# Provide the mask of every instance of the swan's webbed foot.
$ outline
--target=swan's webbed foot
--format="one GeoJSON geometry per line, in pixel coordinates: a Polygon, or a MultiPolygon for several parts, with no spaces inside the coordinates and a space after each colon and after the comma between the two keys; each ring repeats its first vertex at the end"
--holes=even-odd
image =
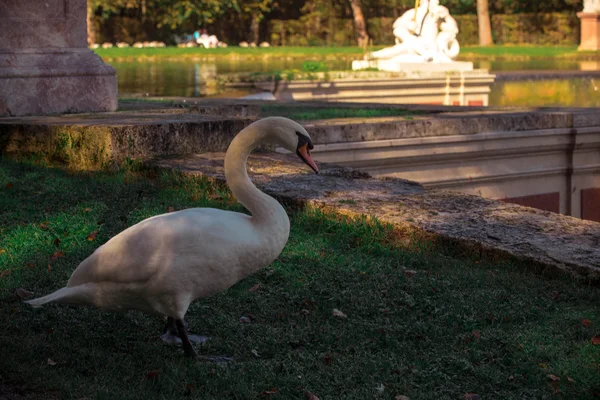
{"type": "Polygon", "coordinates": [[[207,341],[208,337],[196,335],[191,335],[187,333],[187,323],[183,320],[177,320],[171,317],[167,317],[167,323],[161,336],[161,339],[166,343],[172,345],[182,345],[187,355],[190,355],[189,349],[190,347],[194,355],[191,357],[195,357],[195,352],[191,343],[197,344],[201,344],[207,341]],[[178,324],[178,321],[181,321],[181,330],[178,324]],[[191,345],[189,347],[185,345],[186,341],[191,345]]]}

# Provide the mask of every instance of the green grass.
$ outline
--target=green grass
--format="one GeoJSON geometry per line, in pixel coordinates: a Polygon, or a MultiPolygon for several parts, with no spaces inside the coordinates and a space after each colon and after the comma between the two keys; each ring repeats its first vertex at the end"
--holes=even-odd
{"type": "Polygon", "coordinates": [[[519,46],[495,46],[483,47],[479,46],[465,47],[461,48],[461,58],[467,58],[471,56],[489,56],[509,58],[513,57],[542,58],[555,58],[568,57],[580,55],[588,53],[578,53],[577,46],[547,46],[525,45],[519,46]]]}
{"type": "MultiPolygon", "coordinates": [[[[122,48],[100,49],[93,50],[101,57],[107,59],[138,58],[164,58],[168,59],[191,58],[264,58],[275,57],[298,58],[309,57],[327,59],[332,59],[342,56],[361,56],[365,53],[362,48],[350,46],[342,47],[281,47],[259,48],[242,48],[233,46],[226,48],[207,49],[199,48],[179,48],[175,47],[138,49],[134,48],[122,48]]],[[[598,56],[600,52],[578,52],[576,46],[539,46],[533,45],[505,46],[500,45],[491,47],[467,46],[462,48],[460,58],[466,60],[488,57],[512,59],[581,57],[586,58],[598,56]]],[[[375,46],[373,50],[381,49],[386,46],[375,46]]]]}
{"type": "Polygon", "coordinates": [[[341,55],[346,55],[351,56],[364,54],[363,48],[350,46],[344,47],[281,47],[259,48],[242,48],[235,46],[225,48],[216,48],[212,49],[167,47],[163,48],[123,48],[95,49],[94,52],[103,58],[126,58],[130,57],[137,58],[152,58],[156,57],[167,58],[228,57],[250,57],[254,58],[269,57],[279,57],[283,56],[295,58],[301,58],[307,56],[312,56],[335,57],[341,55]]]}
{"type": "Polygon", "coordinates": [[[323,399],[391,399],[400,394],[412,399],[463,399],[466,392],[479,393],[483,399],[591,399],[600,389],[600,348],[592,345],[591,338],[600,332],[599,290],[578,285],[568,279],[548,279],[509,265],[450,258],[430,249],[401,250],[391,245],[388,228],[358,220],[345,223],[312,211],[291,211],[292,232],[288,244],[276,262],[222,294],[193,303],[187,315],[192,331],[210,336],[212,340],[198,349],[201,355],[230,355],[235,361],[228,364],[186,360],[180,350],[166,346],[158,338],[163,320],[136,312],[109,314],[93,309],[54,305],[36,311],[27,306],[13,293],[20,286],[41,295],[62,287],[77,264],[111,236],[146,217],[169,210],[197,206],[214,206],[240,210],[227,193],[201,180],[161,171],[73,173],[31,164],[0,160],[0,350],[0,393],[15,387],[26,392],[71,399],[166,399],[177,398],[214,399],[302,399],[304,389],[323,399]],[[554,392],[548,374],[559,376],[557,396],[554,392]],[[347,319],[331,316],[334,307],[348,315],[347,319]],[[238,319],[246,315],[253,321],[244,325],[238,319]],[[581,324],[583,318],[592,321],[588,327],[581,324]],[[247,290],[260,283],[258,290],[247,290]]]}
{"type": "Polygon", "coordinates": [[[272,105],[264,105],[260,107],[262,116],[273,116],[271,115],[284,116],[296,120],[312,120],[342,118],[368,118],[388,116],[402,116],[408,119],[412,119],[414,115],[422,114],[421,112],[398,108],[339,108],[291,107],[272,105]]]}

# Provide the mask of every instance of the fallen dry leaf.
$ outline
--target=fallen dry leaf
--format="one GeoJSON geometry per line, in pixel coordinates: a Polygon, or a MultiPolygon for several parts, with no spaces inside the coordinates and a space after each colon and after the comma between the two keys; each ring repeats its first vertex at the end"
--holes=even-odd
{"type": "Polygon", "coordinates": [[[40,223],[39,227],[44,230],[47,230],[49,228],[47,222],[43,222],[45,223],[40,223]]]}
{"type": "Polygon", "coordinates": [[[554,299],[556,300],[560,298],[561,293],[557,291],[555,291],[551,294],[553,298],[554,299]]]}
{"type": "Polygon", "coordinates": [[[6,250],[4,249],[0,249],[0,254],[2,254],[6,253],[6,250]]]}
{"type": "Polygon", "coordinates": [[[259,283],[257,284],[256,284],[250,288],[249,287],[248,292],[255,292],[257,290],[261,287],[261,284],[259,283]]]}
{"type": "Polygon", "coordinates": [[[59,239],[58,237],[54,239],[52,243],[56,246],[59,246],[61,242],[60,237],[59,239]]]}
{"type": "Polygon", "coordinates": [[[55,361],[49,358],[48,357],[47,364],[47,365],[54,366],[57,364],[55,361]]]}
{"type": "Polygon", "coordinates": [[[153,371],[149,371],[146,375],[147,378],[151,380],[155,380],[159,378],[159,374],[158,371],[154,370],[153,371]]]}
{"type": "Polygon", "coordinates": [[[278,393],[280,391],[276,388],[273,388],[269,390],[266,390],[260,393],[260,396],[263,397],[269,395],[273,395],[278,393]]]}
{"type": "Polygon", "coordinates": [[[341,311],[337,309],[333,309],[332,314],[333,316],[341,318],[348,318],[346,314],[341,311]]]}
{"type": "Polygon", "coordinates": [[[543,363],[541,363],[539,364],[540,368],[545,369],[549,368],[548,367],[547,364],[543,363]]]}
{"type": "Polygon", "coordinates": [[[257,357],[261,357],[260,356],[257,350],[256,349],[252,349],[251,352],[251,353],[257,357]]]}
{"type": "Polygon", "coordinates": [[[49,263],[47,266],[47,271],[50,272],[52,271],[51,265],[49,263]]]}
{"type": "Polygon", "coordinates": [[[557,376],[553,374],[551,374],[547,375],[548,378],[553,381],[560,381],[560,378],[557,376]]]}
{"type": "Polygon", "coordinates": [[[402,395],[398,395],[393,399],[398,400],[409,400],[409,397],[402,395]]]}
{"type": "Polygon", "coordinates": [[[317,396],[307,391],[304,391],[304,396],[306,400],[320,400],[317,396]]]}
{"type": "Polygon", "coordinates": [[[586,327],[590,326],[591,324],[591,320],[587,319],[583,319],[581,322],[582,325],[586,327]]]}
{"type": "Polygon", "coordinates": [[[94,231],[90,233],[87,238],[88,241],[94,241],[96,238],[98,234],[98,232],[96,231],[94,231]]]}
{"type": "Polygon", "coordinates": [[[416,273],[417,275],[417,271],[413,270],[405,270],[404,273],[405,276],[409,278],[415,275],[416,273]]]}
{"type": "Polygon", "coordinates": [[[241,316],[243,317],[240,317],[239,321],[242,323],[251,323],[251,319],[250,318],[246,316],[241,316]]]}
{"type": "Polygon", "coordinates": [[[87,207],[89,208],[86,208],[82,211],[85,212],[90,212],[91,210],[91,208],[87,207]]]}
{"type": "Polygon", "coordinates": [[[190,384],[187,384],[186,387],[184,394],[187,395],[191,395],[194,391],[195,390],[194,385],[190,384]]]}
{"type": "Polygon", "coordinates": [[[8,189],[14,188],[12,187],[14,186],[12,182],[8,182],[5,187],[8,189]]]}
{"type": "Polygon", "coordinates": [[[596,336],[592,338],[592,341],[593,345],[599,345],[600,343],[600,336],[596,336]]]}
{"type": "Polygon", "coordinates": [[[34,293],[23,288],[18,288],[17,290],[16,288],[15,294],[22,299],[24,299],[32,297],[34,294],[34,293]]]}
{"type": "Polygon", "coordinates": [[[168,207],[167,211],[170,213],[175,211],[175,208],[173,207],[168,207]]]}
{"type": "Polygon", "coordinates": [[[475,338],[479,339],[481,338],[481,334],[480,331],[476,330],[472,332],[472,333],[475,338]]]}
{"type": "Polygon", "coordinates": [[[311,300],[307,299],[306,298],[303,302],[304,305],[308,307],[312,307],[314,304],[315,303],[311,300]]]}
{"type": "Polygon", "coordinates": [[[576,382],[573,378],[569,377],[567,377],[567,381],[571,383],[576,383],[576,382]]]}
{"type": "Polygon", "coordinates": [[[473,393],[466,393],[464,397],[465,397],[465,400],[481,400],[481,399],[480,395],[473,393]]]}
{"type": "Polygon", "coordinates": [[[552,383],[551,381],[551,384],[554,390],[554,394],[557,395],[560,391],[559,386],[557,382],[553,381],[552,383]]]}
{"type": "Polygon", "coordinates": [[[508,379],[509,381],[513,381],[515,379],[514,375],[512,375],[508,377],[508,379]]]}
{"type": "Polygon", "coordinates": [[[51,256],[51,260],[56,260],[56,259],[64,256],[64,253],[62,251],[58,251],[56,252],[51,256]]]}

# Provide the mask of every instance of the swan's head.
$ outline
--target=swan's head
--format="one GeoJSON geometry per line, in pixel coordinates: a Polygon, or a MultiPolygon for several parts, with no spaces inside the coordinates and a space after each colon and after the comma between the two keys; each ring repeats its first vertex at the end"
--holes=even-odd
{"type": "Polygon", "coordinates": [[[280,145],[289,151],[297,154],[303,162],[307,164],[316,173],[320,172],[311,155],[310,151],[314,148],[310,136],[303,126],[289,119],[281,117],[266,118],[272,122],[271,127],[275,128],[278,141],[280,145]]]}

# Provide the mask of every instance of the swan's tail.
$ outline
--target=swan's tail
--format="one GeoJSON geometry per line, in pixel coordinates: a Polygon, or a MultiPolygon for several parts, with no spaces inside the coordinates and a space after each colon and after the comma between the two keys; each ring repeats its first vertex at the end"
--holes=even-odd
{"type": "Polygon", "coordinates": [[[86,301],[85,288],[81,286],[77,286],[73,287],[65,287],[45,296],[30,300],[24,302],[35,308],[39,308],[46,304],[53,303],[76,304],[83,304],[87,303],[86,301]]]}

